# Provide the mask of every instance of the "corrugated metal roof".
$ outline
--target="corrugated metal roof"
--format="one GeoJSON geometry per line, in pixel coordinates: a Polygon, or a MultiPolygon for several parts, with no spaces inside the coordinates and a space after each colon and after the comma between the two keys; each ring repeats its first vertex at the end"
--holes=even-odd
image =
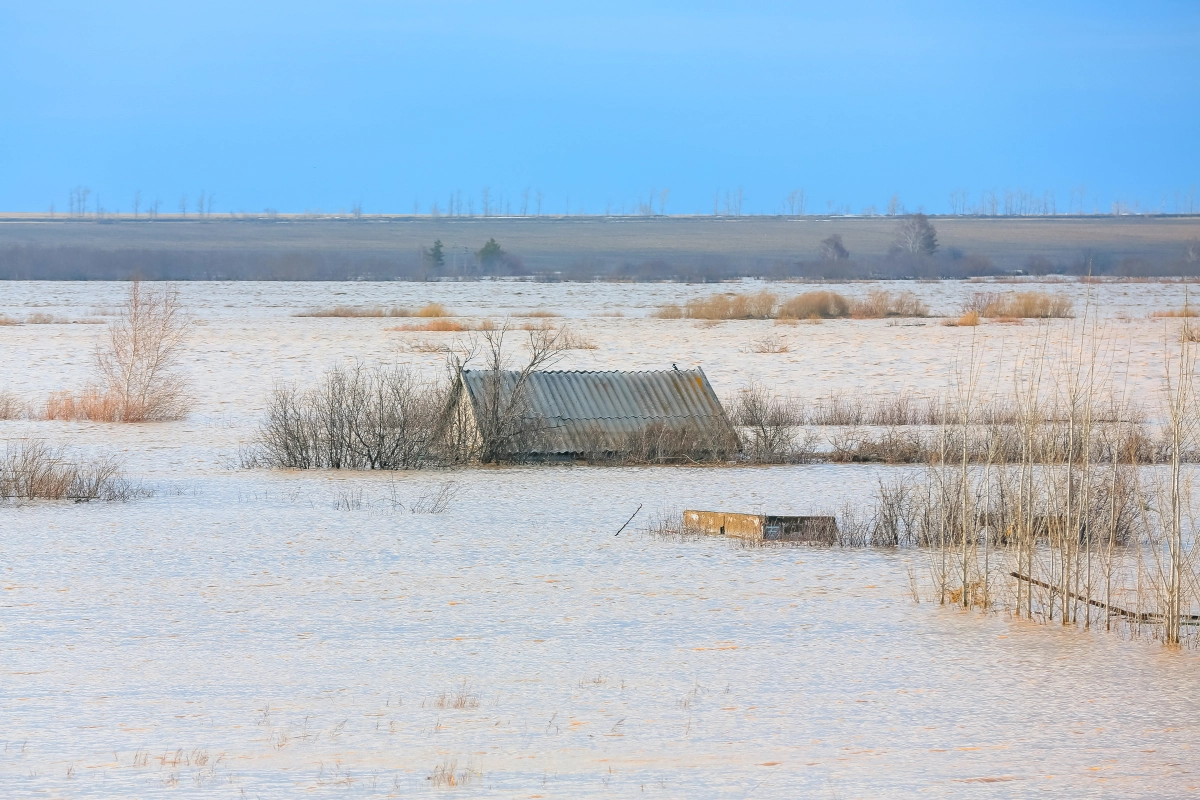
{"type": "MultiPolygon", "coordinates": [[[[528,422],[538,433],[531,452],[550,453],[582,453],[597,449],[618,450],[633,436],[655,424],[675,431],[688,428],[717,442],[736,444],[736,436],[715,393],[701,369],[626,372],[622,371],[547,371],[530,373],[525,383],[528,400],[528,422]]],[[[485,395],[491,370],[463,370],[463,383],[477,412],[485,395]]],[[[510,396],[518,378],[518,372],[501,372],[504,397],[510,396]]]]}

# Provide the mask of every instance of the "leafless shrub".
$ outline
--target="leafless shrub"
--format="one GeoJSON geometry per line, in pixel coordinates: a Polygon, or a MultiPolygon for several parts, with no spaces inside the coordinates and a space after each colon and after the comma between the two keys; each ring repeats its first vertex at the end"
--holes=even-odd
{"type": "Polygon", "coordinates": [[[599,346],[589,339],[578,333],[565,327],[562,332],[562,341],[561,345],[564,350],[597,350],[599,346]]]}
{"type": "Polygon", "coordinates": [[[36,440],[7,444],[4,460],[0,462],[0,499],[97,500],[108,501],[129,500],[139,491],[122,477],[119,461],[112,457],[101,457],[88,460],[73,459],[67,451],[36,440]]]}
{"type": "Polygon", "coordinates": [[[762,354],[780,354],[789,352],[790,348],[786,340],[779,336],[775,335],[768,335],[751,340],[747,347],[747,351],[751,353],[762,354]]]}
{"type": "Polygon", "coordinates": [[[15,326],[21,324],[20,320],[8,315],[0,314],[0,326],[15,326]]]}
{"type": "Polygon", "coordinates": [[[813,440],[803,429],[803,411],[794,398],[775,396],[759,384],[751,384],[734,398],[730,410],[730,420],[745,431],[744,442],[744,454],[750,461],[758,463],[804,463],[812,460],[814,452],[813,440]]]}
{"type": "Polygon", "coordinates": [[[288,384],[276,387],[258,435],[254,452],[243,461],[248,464],[290,468],[373,469],[399,469],[418,468],[436,462],[432,429],[443,395],[436,387],[418,382],[409,372],[401,368],[378,365],[370,368],[359,361],[349,368],[336,366],[328,370],[318,385],[306,392],[288,384]]]}
{"type": "Polygon", "coordinates": [[[683,307],[677,304],[663,304],[651,316],[661,319],[682,319],[685,315],[683,307]]]}
{"type": "Polygon", "coordinates": [[[461,485],[454,481],[448,481],[441,484],[437,489],[422,494],[409,504],[408,510],[414,514],[443,514],[461,490],[461,485]]]}

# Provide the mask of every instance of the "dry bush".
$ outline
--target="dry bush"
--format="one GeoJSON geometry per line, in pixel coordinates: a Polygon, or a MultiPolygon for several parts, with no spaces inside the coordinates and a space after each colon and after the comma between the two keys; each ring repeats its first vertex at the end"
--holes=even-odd
{"type": "Polygon", "coordinates": [[[19,320],[13,317],[4,314],[0,314],[0,326],[13,326],[21,324],[19,320]]]}
{"type": "Polygon", "coordinates": [[[803,431],[804,416],[802,408],[794,399],[773,394],[760,385],[752,383],[738,394],[729,405],[730,421],[743,430],[743,452],[749,461],[760,463],[804,463],[812,460],[814,455],[813,439],[803,431]]]}
{"type": "Polygon", "coordinates": [[[770,319],[773,315],[777,300],[777,296],[769,292],[764,291],[751,294],[719,294],[704,298],[698,298],[688,301],[683,313],[687,318],[711,320],[758,319],[770,319]]]}
{"type": "Polygon", "coordinates": [[[684,317],[684,311],[683,307],[677,304],[664,304],[655,311],[652,316],[661,319],[680,319],[684,317]]]}
{"type": "Polygon", "coordinates": [[[553,311],[545,309],[535,309],[523,314],[515,315],[528,318],[555,318],[561,316],[561,315],[553,311]]]}
{"type": "Polygon", "coordinates": [[[303,392],[294,386],[282,385],[275,389],[253,448],[243,456],[243,465],[309,469],[406,469],[427,466],[435,462],[434,424],[445,394],[434,386],[418,382],[408,371],[397,367],[368,367],[358,362],[351,368],[336,366],[327,371],[318,386],[303,392]]]}
{"type": "Polygon", "coordinates": [[[1200,316],[1200,312],[1195,308],[1188,306],[1181,309],[1174,309],[1153,311],[1149,316],[1152,318],[1191,318],[1200,316]]]}
{"type": "Polygon", "coordinates": [[[561,345],[563,350],[595,350],[599,349],[597,344],[584,336],[570,329],[564,328],[562,332],[562,340],[561,345]]]}
{"type": "Polygon", "coordinates": [[[406,349],[411,352],[422,353],[444,353],[448,352],[448,347],[444,343],[440,343],[427,340],[417,340],[407,344],[406,349]]]}
{"type": "Polygon", "coordinates": [[[1067,318],[1073,316],[1073,303],[1069,298],[1041,291],[1027,291],[1029,292],[985,293],[976,293],[963,309],[964,313],[974,311],[986,318],[1010,318],[1017,319],[1040,318],[1067,318]]]}
{"type": "Polygon", "coordinates": [[[28,408],[26,403],[16,395],[10,392],[4,391],[0,391],[0,420],[11,420],[23,418],[28,414],[28,408]]]}
{"type": "Polygon", "coordinates": [[[4,458],[0,463],[0,499],[47,499],[52,500],[73,499],[77,501],[102,500],[109,501],[131,499],[137,491],[122,477],[119,463],[115,458],[105,457],[84,461],[72,459],[64,449],[52,447],[43,442],[34,440],[7,446],[4,458]]]}
{"type": "Polygon", "coordinates": [[[781,354],[790,352],[790,348],[786,340],[781,337],[774,335],[767,335],[750,341],[747,347],[747,352],[759,354],[781,354]]]}
{"type": "Polygon", "coordinates": [[[925,317],[929,316],[929,309],[915,294],[906,291],[894,294],[886,290],[874,289],[868,292],[866,297],[851,302],[850,315],[857,319],[902,318],[925,317]]]}
{"type": "Polygon", "coordinates": [[[46,413],[48,419],[82,419],[131,422],[178,419],[186,413],[190,401],[186,381],[177,371],[179,357],[190,326],[176,292],[170,288],[145,289],[135,280],[118,317],[109,324],[107,336],[95,349],[95,368],[99,385],[90,387],[77,396],[72,393],[55,393],[47,402],[46,413]]]}
{"type": "Polygon", "coordinates": [[[828,291],[814,291],[804,293],[785,302],[780,306],[778,313],[779,318],[798,319],[831,319],[849,316],[850,312],[850,304],[842,295],[828,291]]]}

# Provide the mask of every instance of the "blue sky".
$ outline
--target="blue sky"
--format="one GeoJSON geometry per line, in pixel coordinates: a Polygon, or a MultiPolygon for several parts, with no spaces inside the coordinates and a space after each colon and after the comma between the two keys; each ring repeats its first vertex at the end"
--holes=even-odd
{"type": "Polygon", "coordinates": [[[0,211],[66,210],[70,187],[86,185],[108,211],[130,211],[135,190],[174,213],[182,195],[212,194],[215,213],[349,209],[357,200],[367,213],[443,210],[455,190],[480,213],[482,191],[518,212],[523,189],[543,193],[543,213],[625,211],[668,188],[667,213],[709,213],[740,187],[743,213],[778,213],[792,190],[804,189],[807,211],[883,209],[894,193],[908,210],[949,211],[951,193],[963,189],[972,206],[984,190],[1053,193],[1057,210],[1066,211],[1082,186],[1086,212],[1120,201],[1130,208],[1174,211],[1200,179],[1200,2],[851,2],[631,3],[338,2],[79,3],[2,1],[0,12],[0,211]]]}

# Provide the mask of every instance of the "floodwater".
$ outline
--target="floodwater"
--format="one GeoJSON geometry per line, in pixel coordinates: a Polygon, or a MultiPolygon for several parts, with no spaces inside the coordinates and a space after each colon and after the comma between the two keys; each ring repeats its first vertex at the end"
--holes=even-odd
{"type": "MultiPolygon", "coordinates": [[[[476,315],[560,308],[598,349],[572,353],[567,369],[703,365],[721,394],[755,379],[811,399],[833,388],[942,391],[969,339],[997,354],[1017,352],[1037,326],[891,327],[881,321],[785,326],[644,319],[647,310],[715,287],[500,284],[187,284],[182,293],[198,322],[188,356],[197,410],[178,424],[124,425],[0,421],[0,438],[38,437],[85,451],[118,451],[154,497],[113,504],[28,503],[0,508],[0,797],[401,797],[428,793],[470,797],[1178,797],[1199,791],[1192,747],[1200,742],[1200,657],[1160,645],[912,602],[907,569],[926,570],[922,553],[743,547],[721,539],[677,541],[650,536],[645,521],[689,506],[811,514],[865,499],[889,467],[816,465],[772,468],[516,468],[386,474],[242,470],[235,463],[275,380],[309,381],[339,357],[398,360],[434,374],[441,357],[412,350],[415,341],[451,342],[455,335],[386,331],[407,320],[291,317],[309,306],[439,302],[476,315]],[[413,514],[404,509],[452,481],[452,497],[443,514],[413,514]],[[755,337],[779,334],[792,343],[788,354],[744,353],[755,337]],[[613,534],[640,504],[643,511],[619,537],[613,534]]],[[[0,387],[32,399],[83,385],[100,324],[0,326],[0,387]]],[[[1183,304],[1179,286],[1121,284],[1096,288],[1097,308],[1133,351],[1131,386],[1153,399],[1166,336],[1146,312],[1183,304]]],[[[98,320],[121,299],[119,284],[0,285],[0,313],[98,320]]],[[[946,314],[972,289],[961,284],[921,284],[914,288],[946,314]]]]}

